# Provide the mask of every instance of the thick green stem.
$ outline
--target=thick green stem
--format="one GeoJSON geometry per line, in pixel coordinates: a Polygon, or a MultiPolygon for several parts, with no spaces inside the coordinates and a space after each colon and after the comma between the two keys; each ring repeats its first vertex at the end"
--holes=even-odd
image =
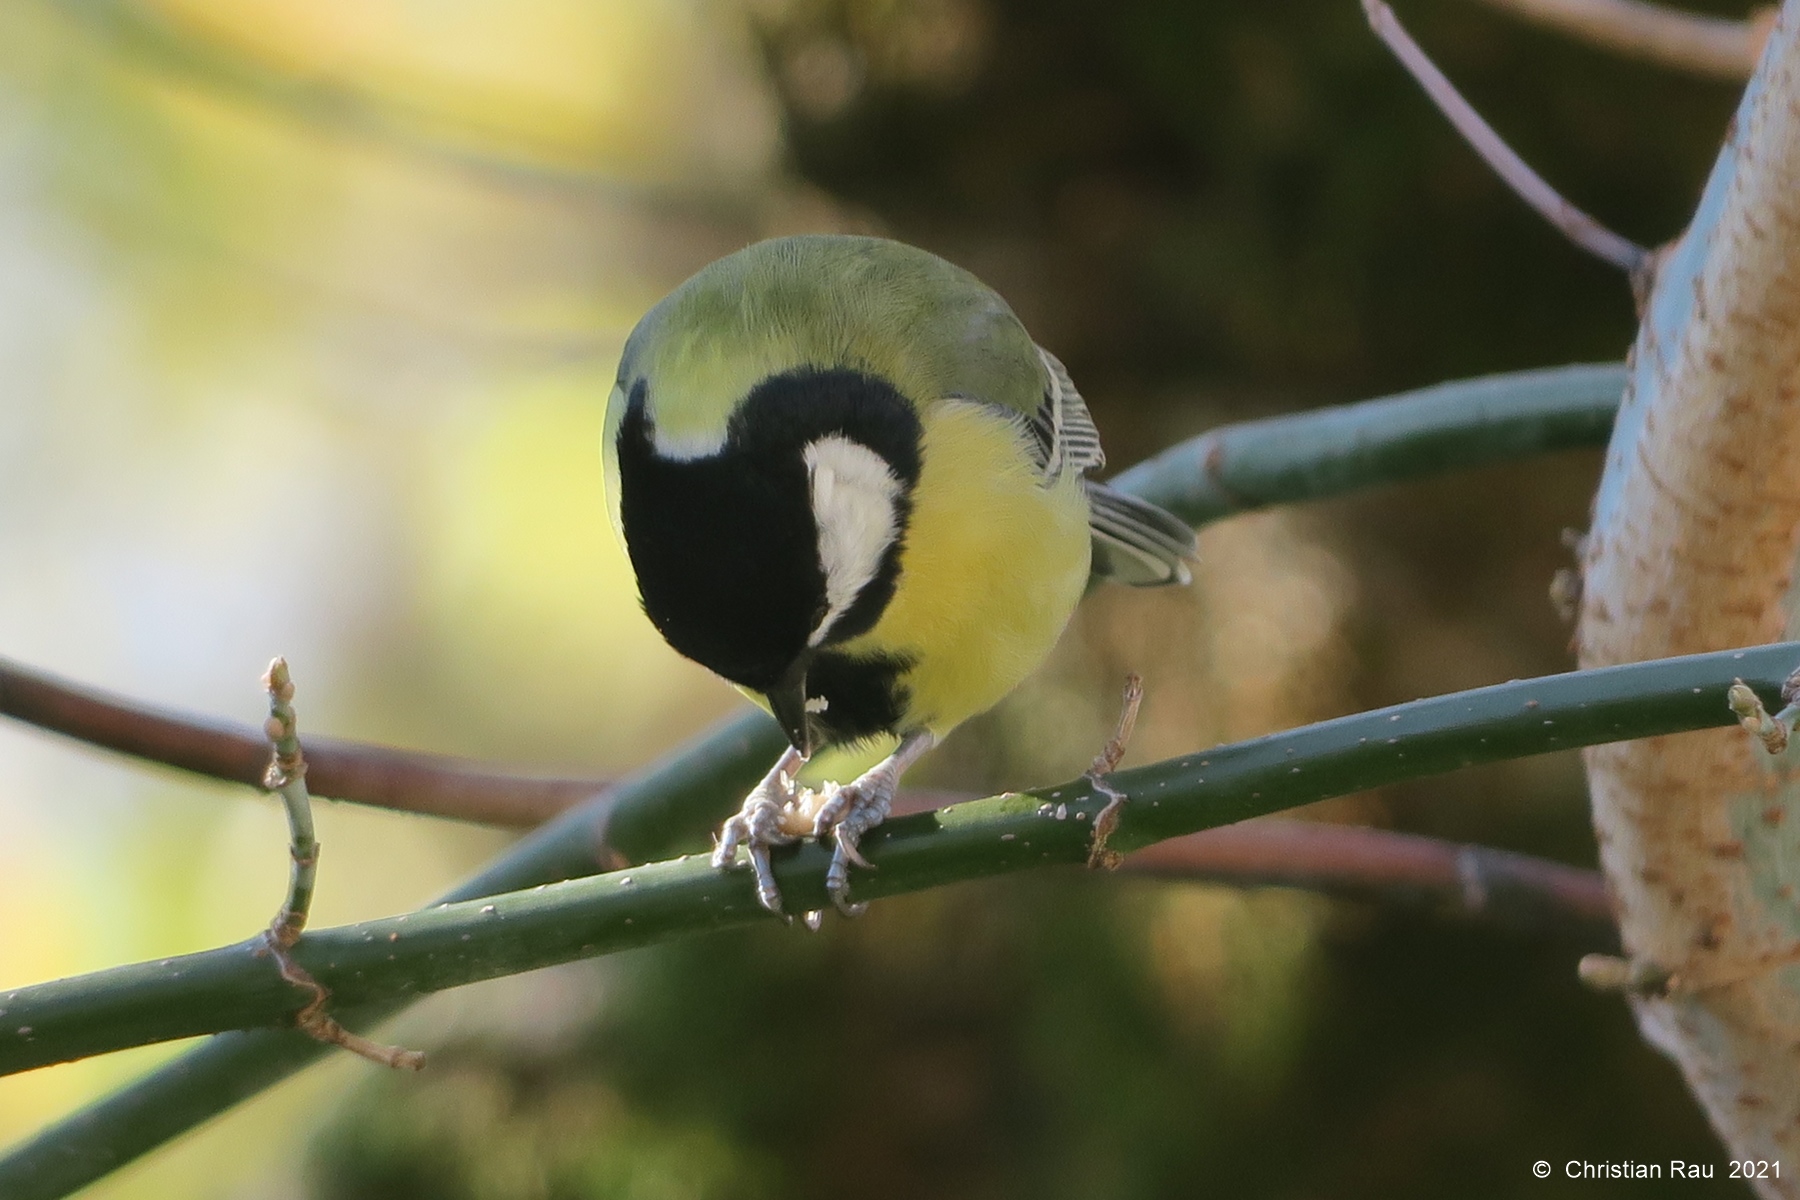
{"type": "Polygon", "coordinates": [[[1554,450],[1605,445],[1628,375],[1622,364],[1591,364],[1522,372],[1448,383],[1388,397],[1225,426],[1177,445],[1120,474],[1111,485],[1157,503],[1197,526],[1245,510],[1336,495],[1362,488],[1514,460],[1554,450]]]}
{"type": "MultiPolygon", "coordinates": [[[[1800,659],[1800,642],[1554,676],[1417,701],[1214,749],[1111,776],[1108,782],[1129,798],[1111,842],[1120,850],[1395,781],[1499,759],[1735,723],[1726,695],[1736,677],[1772,698],[1800,659]]],[[[721,927],[763,920],[748,871],[717,872],[699,856],[483,898],[310,934],[294,950],[295,959],[344,1003],[383,1005],[423,993],[721,927]]],[[[291,1021],[297,998],[250,943],[24,988],[1,997],[0,1027],[19,1031],[0,1042],[0,1074],[150,1042],[291,1021]]],[[[873,898],[1044,865],[1081,863],[1089,856],[1095,820],[1107,800],[1084,778],[1060,786],[998,796],[891,822],[866,839],[863,849],[881,869],[856,876],[858,897],[873,898]]],[[[824,907],[828,850],[810,843],[781,858],[777,871],[784,894],[797,909],[824,907]]],[[[9,1195],[7,1165],[0,1161],[0,1192],[9,1195]]]]}

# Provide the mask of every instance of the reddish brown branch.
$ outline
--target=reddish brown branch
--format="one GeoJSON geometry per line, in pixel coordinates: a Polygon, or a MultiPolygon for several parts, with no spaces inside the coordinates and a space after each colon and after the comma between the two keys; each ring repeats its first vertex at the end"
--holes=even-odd
{"type": "MultiPolygon", "coordinates": [[[[607,786],[604,779],[535,776],[453,757],[314,736],[307,741],[308,784],[312,794],[387,808],[514,828],[529,828],[607,786]]],[[[269,742],[260,728],[162,709],[72,683],[0,658],[0,714],[95,746],[214,778],[262,788],[269,742]]]]}
{"type": "MultiPolygon", "coordinates": [[[[1568,930],[1598,944],[1615,945],[1614,917],[1600,873],[1516,853],[1388,830],[1267,817],[1197,833],[1144,848],[1123,858],[1124,871],[1160,878],[1211,881],[1234,886],[1283,886],[1384,903],[1415,903],[1508,927],[1568,930]]],[[[907,790],[895,798],[893,816],[929,811],[973,798],[969,794],[907,790]]]]}
{"type": "Polygon", "coordinates": [[[1460,94],[1401,25],[1392,10],[1381,0],[1362,0],[1371,27],[1468,143],[1514,192],[1575,245],[1635,276],[1645,269],[1650,251],[1611,231],[1560,195],[1512,150],[1460,94]]]}
{"type": "Polygon", "coordinates": [[[1207,879],[1229,884],[1291,886],[1359,899],[1423,902],[1473,918],[1510,926],[1574,928],[1599,939],[1615,940],[1610,903],[1600,874],[1520,854],[1386,830],[1268,818],[1215,829],[1147,847],[1127,857],[1124,869],[1163,878],[1207,879]]]}
{"type": "Polygon", "coordinates": [[[1772,4],[1754,11],[1748,19],[1737,20],[1696,13],[1635,0],[1485,0],[1490,5],[1618,53],[1707,76],[1742,82],[1750,77],[1778,10],[1772,4]]]}

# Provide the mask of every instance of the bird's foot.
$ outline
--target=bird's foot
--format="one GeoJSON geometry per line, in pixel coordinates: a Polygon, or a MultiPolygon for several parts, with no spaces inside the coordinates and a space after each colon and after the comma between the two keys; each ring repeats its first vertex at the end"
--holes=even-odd
{"type": "Polygon", "coordinates": [[[1126,795],[1109,784],[1106,780],[1122,759],[1132,734],[1143,696],[1142,678],[1133,672],[1127,677],[1119,719],[1113,735],[1084,776],[1095,790],[1108,797],[1108,802],[1095,817],[1088,866],[1095,869],[1115,869],[1123,860],[1123,855],[1108,847],[1108,839],[1117,827],[1122,809],[1127,799],[1126,795]]]}
{"type": "MultiPolygon", "coordinates": [[[[804,761],[797,751],[788,751],[722,828],[711,861],[716,869],[732,866],[740,845],[746,850],[754,870],[758,902],[770,912],[786,917],[771,865],[769,849],[811,836],[823,841],[829,835],[834,847],[825,883],[833,905],[847,916],[859,916],[867,907],[848,900],[849,865],[873,869],[858,849],[862,836],[884,820],[890,810],[902,773],[936,742],[932,734],[922,731],[905,736],[896,752],[846,786],[827,782],[820,791],[798,787],[795,778],[804,761]]],[[[805,913],[808,928],[818,929],[819,913],[805,913]]]]}
{"type": "Polygon", "coordinates": [[[847,916],[860,916],[868,906],[849,900],[849,866],[874,869],[858,850],[862,837],[888,817],[902,774],[936,742],[932,734],[921,731],[905,736],[896,751],[847,786],[827,783],[822,794],[824,801],[813,818],[812,835],[822,841],[829,834],[834,848],[825,883],[834,907],[847,916]]]}
{"type": "Polygon", "coordinates": [[[791,749],[747,797],[738,813],[726,821],[719,834],[711,860],[713,868],[724,869],[733,864],[740,844],[746,849],[755,875],[757,898],[762,907],[776,915],[786,917],[770,861],[770,848],[795,842],[807,831],[804,823],[798,821],[804,800],[794,780],[804,760],[791,749]]]}
{"type": "Polygon", "coordinates": [[[866,910],[866,904],[852,903],[848,897],[848,871],[851,864],[867,869],[873,869],[857,848],[862,836],[885,819],[889,812],[898,781],[898,772],[888,769],[891,759],[885,761],[848,785],[826,784],[823,803],[814,819],[812,834],[822,841],[829,835],[833,843],[833,853],[826,877],[826,888],[834,906],[847,916],[857,916],[866,910]]]}

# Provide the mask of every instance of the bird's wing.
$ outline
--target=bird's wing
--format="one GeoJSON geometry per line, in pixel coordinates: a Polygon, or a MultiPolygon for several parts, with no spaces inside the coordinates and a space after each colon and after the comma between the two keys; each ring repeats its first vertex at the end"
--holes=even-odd
{"type": "Polygon", "coordinates": [[[1062,363],[1053,355],[1040,347],[1035,348],[1049,378],[1043,401],[1028,420],[1046,479],[1054,480],[1067,470],[1082,474],[1105,465],[1105,459],[1098,433],[1087,407],[1062,363]]]}
{"type": "MultiPolygon", "coordinates": [[[[1092,572],[1098,577],[1133,586],[1154,586],[1192,581],[1189,563],[1197,557],[1195,534],[1185,522],[1152,504],[1090,480],[1082,480],[1089,503],[1089,522],[1093,545],[1092,572]]],[[[1040,347],[1035,348],[1049,378],[1042,403],[1029,419],[1034,451],[1048,484],[1067,471],[1083,474],[1104,465],[1105,458],[1093,419],[1062,362],[1040,347]]]]}

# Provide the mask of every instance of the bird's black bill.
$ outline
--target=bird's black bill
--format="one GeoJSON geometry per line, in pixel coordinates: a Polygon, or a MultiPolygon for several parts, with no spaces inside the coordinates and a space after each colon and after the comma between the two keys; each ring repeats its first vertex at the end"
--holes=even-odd
{"type": "Polygon", "coordinates": [[[806,757],[810,757],[814,748],[812,725],[806,706],[806,674],[810,656],[804,656],[785,672],[783,678],[765,694],[772,712],[793,747],[806,757]]]}

